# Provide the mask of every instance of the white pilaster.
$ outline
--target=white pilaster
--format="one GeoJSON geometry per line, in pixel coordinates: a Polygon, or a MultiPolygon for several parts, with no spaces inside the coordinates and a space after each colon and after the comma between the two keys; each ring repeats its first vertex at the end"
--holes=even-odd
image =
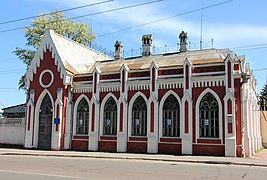
{"type": "Polygon", "coordinates": [[[147,152],[150,153],[157,153],[158,151],[159,134],[158,131],[159,131],[158,126],[159,122],[158,124],[158,90],[157,86],[158,72],[158,66],[153,60],[150,66],[150,97],[148,101],[148,118],[147,116],[148,124],[147,122],[148,128],[147,130],[148,134],[148,144],[147,152]],[[152,110],[151,107],[153,103],[154,108],[152,112],[152,110]],[[153,121],[153,124],[151,124],[151,121],[153,121]]]}
{"type": "Polygon", "coordinates": [[[26,120],[27,124],[26,122],[25,140],[24,147],[27,148],[32,148],[33,146],[32,142],[33,134],[33,130],[34,126],[33,128],[34,114],[35,109],[34,100],[35,90],[33,89],[31,89],[29,93],[29,98],[27,104],[27,111],[26,120]],[[30,123],[30,129],[28,129],[28,123],[30,123]],[[30,109],[30,113],[29,111],[30,109]],[[29,121],[31,122],[28,122],[29,121]]]}
{"type": "Polygon", "coordinates": [[[73,126],[72,120],[73,122],[73,113],[72,115],[73,110],[73,106],[72,102],[73,94],[70,88],[68,90],[68,95],[66,107],[66,118],[65,116],[66,120],[65,134],[64,145],[64,149],[66,150],[71,148],[71,136],[72,138],[71,129],[72,124],[73,126]]]}
{"type": "Polygon", "coordinates": [[[148,110],[147,125],[148,125],[147,129],[148,135],[148,145],[147,152],[150,153],[157,153],[158,151],[158,144],[159,140],[158,133],[158,101],[153,95],[149,97],[148,103],[149,107],[148,110]],[[154,111],[153,109],[154,114],[154,120],[153,118],[154,123],[153,131],[151,131],[151,125],[152,127],[151,120],[151,116],[153,116],[151,113],[151,106],[152,102],[154,105],[154,111]]]}
{"type": "Polygon", "coordinates": [[[191,72],[192,62],[187,58],[186,58],[183,65],[184,71],[184,80],[183,84],[184,94],[182,100],[182,107],[181,109],[183,113],[183,116],[181,122],[181,129],[182,147],[182,154],[193,154],[192,135],[193,137],[192,128],[192,89],[191,76],[191,72]],[[188,110],[187,114],[188,120],[188,132],[186,132],[186,116],[185,112],[186,108],[186,103],[188,103],[188,110]],[[188,84],[188,87],[185,86],[188,84]]]}
{"type": "Polygon", "coordinates": [[[89,110],[90,108],[89,112],[90,116],[89,121],[89,145],[88,149],[91,151],[97,151],[98,149],[99,131],[98,133],[99,122],[99,118],[100,106],[99,102],[96,101],[94,97],[93,96],[91,102],[90,100],[89,110]],[[93,108],[92,107],[94,103],[95,108],[94,115],[94,119],[92,119],[93,108]],[[94,128],[92,131],[92,121],[94,121],[94,128]]]}
{"type": "Polygon", "coordinates": [[[52,119],[52,130],[51,145],[51,149],[56,150],[60,150],[61,139],[62,123],[63,118],[62,114],[63,106],[63,100],[62,93],[63,95],[63,90],[62,88],[58,88],[57,91],[57,98],[55,102],[54,109],[54,113],[55,117],[57,113],[57,108],[59,108],[58,111],[59,112],[58,117],[55,118],[60,118],[60,124],[58,124],[58,131],[56,131],[56,124],[54,124],[54,119],[52,119]]]}
{"type": "Polygon", "coordinates": [[[119,118],[117,130],[117,152],[126,152],[127,150],[127,121],[128,113],[127,115],[128,109],[128,104],[126,100],[121,97],[119,100],[118,105],[118,116],[119,118]],[[123,120],[122,131],[120,131],[120,119],[121,111],[120,106],[122,102],[123,106],[123,120]]]}
{"type": "Polygon", "coordinates": [[[120,78],[121,82],[120,91],[120,97],[118,103],[118,113],[117,140],[117,152],[126,152],[127,150],[127,146],[128,130],[127,126],[128,112],[128,86],[127,88],[128,75],[129,67],[128,69],[127,65],[123,64],[121,67],[120,72],[121,76],[120,78]],[[121,103],[123,107],[123,115],[122,124],[123,122],[122,128],[122,132],[120,129],[121,125],[120,122],[121,124],[120,118],[121,120],[121,103]]]}
{"type": "Polygon", "coordinates": [[[231,57],[229,53],[225,60],[225,87],[226,93],[224,99],[224,110],[225,114],[224,115],[225,123],[224,128],[225,126],[225,156],[230,157],[236,157],[236,126],[235,107],[234,87],[234,80],[233,71],[234,61],[231,57]],[[232,101],[231,102],[231,104],[232,114],[228,114],[228,100],[232,101]],[[228,124],[232,126],[232,133],[228,132],[228,124]],[[232,119],[229,122],[228,118],[231,117],[230,119],[232,119]],[[228,64],[230,64],[230,67],[228,67],[228,64]]]}
{"type": "Polygon", "coordinates": [[[93,83],[92,98],[90,102],[89,108],[90,110],[89,115],[90,113],[89,124],[89,145],[88,149],[91,151],[96,151],[98,150],[99,132],[99,124],[100,106],[99,99],[100,93],[98,85],[99,83],[101,70],[97,67],[95,67],[93,71],[93,83]],[[94,114],[94,119],[92,119],[92,115],[94,114]],[[93,104],[95,108],[93,112],[93,104]]]}

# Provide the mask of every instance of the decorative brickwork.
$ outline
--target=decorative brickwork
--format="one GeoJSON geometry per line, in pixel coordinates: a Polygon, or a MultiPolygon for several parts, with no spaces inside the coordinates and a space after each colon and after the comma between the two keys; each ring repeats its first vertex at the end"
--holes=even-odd
{"type": "Polygon", "coordinates": [[[118,74],[112,74],[100,75],[100,80],[107,80],[120,79],[120,73],[116,73],[118,74]]]}
{"type": "Polygon", "coordinates": [[[183,68],[178,68],[180,69],[173,69],[159,70],[158,74],[159,76],[164,75],[176,75],[183,74],[183,68]]]}
{"type": "Polygon", "coordinates": [[[225,66],[223,65],[219,65],[221,66],[213,66],[197,67],[193,67],[192,69],[192,73],[200,73],[215,72],[220,72],[225,71],[225,66]]]}
{"type": "Polygon", "coordinates": [[[145,77],[149,77],[150,75],[150,71],[142,71],[140,72],[133,72],[128,74],[129,79],[130,78],[145,77]]]}
{"type": "Polygon", "coordinates": [[[73,80],[75,82],[90,81],[94,80],[93,79],[93,76],[83,76],[79,77],[74,77],[73,80]]]}

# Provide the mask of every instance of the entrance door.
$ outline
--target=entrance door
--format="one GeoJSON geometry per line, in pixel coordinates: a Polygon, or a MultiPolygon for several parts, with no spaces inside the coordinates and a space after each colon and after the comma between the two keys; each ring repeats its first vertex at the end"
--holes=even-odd
{"type": "Polygon", "coordinates": [[[39,115],[39,124],[38,143],[38,149],[51,149],[51,143],[52,125],[52,104],[50,98],[48,94],[46,94],[41,105],[39,115]]]}

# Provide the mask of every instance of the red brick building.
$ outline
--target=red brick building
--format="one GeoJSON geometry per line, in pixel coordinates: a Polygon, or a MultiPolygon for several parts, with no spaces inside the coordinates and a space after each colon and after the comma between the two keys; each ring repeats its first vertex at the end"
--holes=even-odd
{"type": "Polygon", "coordinates": [[[180,52],[152,55],[152,35],[146,35],[142,36],[142,56],[133,58],[123,58],[122,44],[119,40],[115,44],[115,56],[111,57],[79,44],[57,34],[48,29],[26,74],[26,84],[28,89],[27,112],[27,125],[25,141],[25,147],[59,150],[68,149],[86,151],[98,151],[182,154],[234,156],[251,155],[261,147],[260,126],[257,98],[255,92],[256,82],[243,56],[238,56],[232,51],[228,49],[211,49],[188,51],[188,40],[187,33],[182,32],[179,37],[180,41],[180,52]]]}

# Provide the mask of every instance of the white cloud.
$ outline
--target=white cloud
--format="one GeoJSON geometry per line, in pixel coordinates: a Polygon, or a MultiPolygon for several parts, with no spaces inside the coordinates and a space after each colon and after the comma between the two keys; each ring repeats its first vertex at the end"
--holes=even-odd
{"type": "MultiPolygon", "coordinates": [[[[100,14],[92,17],[93,23],[93,27],[98,35],[104,34],[120,30],[126,28],[158,20],[170,16],[175,15],[169,13],[168,9],[164,9],[170,7],[165,3],[169,3],[174,6],[178,4],[178,2],[172,2],[165,1],[156,3],[123,10],[100,14]]],[[[126,46],[127,43],[132,44],[128,47],[133,47],[133,44],[140,45],[140,41],[142,34],[152,33],[156,39],[155,40],[156,45],[161,45],[169,43],[172,44],[178,42],[178,33],[183,30],[188,32],[191,43],[199,41],[200,33],[200,22],[186,17],[189,16],[181,16],[170,19],[146,25],[140,27],[110,35],[118,38],[115,39],[121,39],[126,46]]],[[[250,44],[255,44],[267,41],[267,27],[263,26],[258,26],[247,24],[232,24],[219,22],[217,23],[208,23],[204,22],[203,27],[203,41],[210,41],[211,37],[219,47],[240,46],[250,44]]],[[[140,0],[131,1],[121,0],[119,1],[114,1],[99,5],[78,10],[71,12],[79,15],[86,14],[93,12],[99,12],[145,2],[140,0]]],[[[72,1],[58,0],[56,4],[61,3],[71,7],[105,1],[103,0],[78,0],[72,1]]],[[[180,7],[183,12],[191,10],[186,7],[193,7],[187,2],[180,2],[180,7]]],[[[53,2],[50,0],[40,0],[44,1],[53,2]]],[[[90,21],[89,17],[84,19],[90,21]]],[[[105,36],[101,38],[102,40],[105,36]]]]}

